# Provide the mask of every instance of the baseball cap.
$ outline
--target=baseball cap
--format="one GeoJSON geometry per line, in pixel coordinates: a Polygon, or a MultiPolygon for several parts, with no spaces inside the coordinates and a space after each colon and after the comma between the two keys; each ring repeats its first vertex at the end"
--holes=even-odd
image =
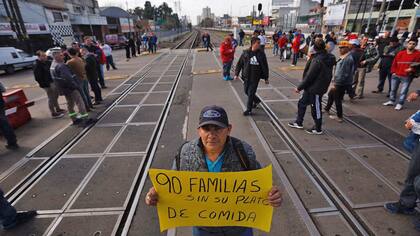
{"type": "Polygon", "coordinates": [[[350,47],[350,45],[349,41],[345,40],[341,41],[340,41],[338,45],[339,48],[346,47],[350,47]]]}
{"type": "Polygon", "coordinates": [[[214,105],[210,105],[212,106],[207,106],[203,108],[200,114],[199,121],[199,127],[210,124],[219,126],[225,128],[227,128],[229,125],[228,117],[226,111],[221,107],[214,105]]]}
{"type": "Polygon", "coordinates": [[[357,39],[352,39],[348,41],[350,42],[348,43],[355,45],[360,45],[360,41],[357,39]]]}

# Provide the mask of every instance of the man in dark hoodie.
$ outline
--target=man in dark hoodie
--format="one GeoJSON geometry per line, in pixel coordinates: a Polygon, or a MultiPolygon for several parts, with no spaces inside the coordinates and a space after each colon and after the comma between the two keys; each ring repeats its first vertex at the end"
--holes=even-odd
{"type": "Polygon", "coordinates": [[[381,60],[379,64],[379,82],[377,88],[378,89],[371,92],[374,93],[382,93],[384,88],[385,82],[387,79],[388,81],[388,91],[387,96],[388,98],[391,90],[391,69],[392,63],[395,57],[398,53],[400,51],[404,49],[404,47],[399,43],[399,39],[395,37],[396,38],[391,38],[389,41],[389,45],[385,46],[382,52],[381,56],[381,60]]]}
{"type": "Polygon", "coordinates": [[[331,81],[332,77],[333,66],[335,65],[335,57],[331,54],[327,53],[325,43],[322,38],[316,38],[314,44],[314,54],[312,54],[305,67],[302,81],[299,86],[295,90],[296,93],[300,93],[303,89],[304,91],[298,103],[298,114],[296,120],[288,124],[291,128],[303,129],[303,121],[307,106],[311,105],[312,116],[316,125],[313,128],[306,130],[306,133],[319,135],[323,133],[322,128],[322,116],[321,107],[322,97],[327,91],[331,81]]]}
{"type": "Polygon", "coordinates": [[[85,66],[86,76],[92,91],[94,92],[95,96],[95,101],[94,105],[98,105],[102,101],[101,88],[99,87],[98,74],[96,69],[96,61],[94,55],[88,51],[85,47],[81,47],[81,54],[85,62],[85,66]]]}
{"type": "Polygon", "coordinates": [[[268,78],[269,76],[269,72],[267,60],[266,56],[264,52],[260,50],[260,39],[257,37],[253,37],[251,40],[251,46],[248,50],[244,50],[240,58],[237,63],[235,70],[235,79],[239,79],[239,74],[242,70],[242,78],[244,81],[244,91],[248,97],[247,106],[247,110],[242,114],[246,116],[251,115],[252,108],[256,108],[260,101],[256,96],[256,93],[260,79],[264,79],[266,84],[269,84],[268,78]]]}
{"type": "Polygon", "coordinates": [[[51,115],[54,119],[63,117],[64,110],[59,107],[58,100],[59,94],[51,76],[50,72],[51,62],[44,51],[39,50],[35,53],[38,57],[33,68],[33,72],[35,77],[35,79],[38,83],[40,88],[44,89],[47,95],[49,108],[51,115]]]}

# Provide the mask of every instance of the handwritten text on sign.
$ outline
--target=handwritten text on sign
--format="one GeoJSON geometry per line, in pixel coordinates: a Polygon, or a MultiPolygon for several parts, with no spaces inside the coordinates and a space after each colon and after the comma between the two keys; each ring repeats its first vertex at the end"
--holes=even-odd
{"type": "Polygon", "coordinates": [[[161,231],[171,228],[182,226],[242,226],[256,228],[269,232],[271,225],[273,209],[269,204],[267,197],[272,185],[272,165],[262,169],[253,171],[212,173],[206,172],[194,172],[152,169],[149,170],[149,175],[158,194],[158,205],[157,205],[161,231]]]}

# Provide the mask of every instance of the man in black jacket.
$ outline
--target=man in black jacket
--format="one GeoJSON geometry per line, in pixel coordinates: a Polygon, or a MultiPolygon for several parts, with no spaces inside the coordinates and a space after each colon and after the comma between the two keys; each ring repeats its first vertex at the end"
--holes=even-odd
{"type": "Polygon", "coordinates": [[[64,116],[64,111],[66,110],[61,109],[58,103],[58,99],[59,95],[56,86],[53,81],[50,73],[51,61],[49,61],[47,56],[44,51],[39,50],[35,53],[38,57],[33,68],[33,71],[35,79],[38,83],[40,88],[44,89],[48,97],[48,101],[49,109],[53,118],[60,118],[64,116]]]}
{"type": "Polygon", "coordinates": [[[260,50],[260,39],[254,36],[251,40],[251,46],[248,50],[244,50],[236,66],[235,73],[235,79],[239,79],[239,74],[242,70],[242,78],[244,81],[244,91],[248,97],[247,106],[247,110],[242,113],[246,116],[251,115],[252,108],[256,108],[260,101],[256,96],[258,85],[260,79],[264,79],[266,84],[269,84],[268,78],[269,76],[269,72],[267,60],[266,56],[264,52],[260,50]]]}
{"type": "Polygon", "coordinates": [[[102,101],[101,88],[99,87],[98,74],[96,67],[97,67],[95,58],[93,54],[88,51],[85,47],[81,47],[81,54],[83,58],[85,61],[85,66],[86,76],[88,80],[90,86],[95,95],[95,101],[94,105],[98,105],[102,101]]]}
{"type": "Polygon", "coordinates": [[[335,57],[331,54],[327,53],[325,43],[321,38],[317,38],[314,43],[314,48],[315,52],[308,61],[305,67],[302,81],[299,86],[295,90],[296,93],[300,93],[303,89],[304,91],[298,103],[298,114],[295,122],[290,122],[288,125],[293,128],[303,129],[303,121],[307,106],[311,104],[311,110],[315,125],[313,128],[306,130],[307,133],[319,135],[323,133],[321,126],[322,126],[322,118],[321,105],[322,97],[327,91],[331,81],[332,77],[333,66],[335,65],[335,57]]]}

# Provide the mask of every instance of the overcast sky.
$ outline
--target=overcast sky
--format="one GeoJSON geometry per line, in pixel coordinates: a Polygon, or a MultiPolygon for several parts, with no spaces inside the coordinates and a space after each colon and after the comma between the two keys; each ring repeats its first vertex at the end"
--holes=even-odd
{"type": "MultiPolygon", "coordinates": [[[[213,0],[180,0],[181,4],[182,15],[188,15],[194,24],[196,24],[197,15],[201,15],[202,8],[209,6],[213,14],[214,12],[216,16],[221,16],[226,13],[230,14],[231,10],[233,16],[244,16],[248,15],[252,10],[252,4],[256,5],[259,3],[263,3],[263,10],[265,13],[271,9],[270,5],[271,1],[269,0],[213,0]]],[[[126,9],[126,0],[98,0],[100,6],[117,6],[126,9]]],[[[137,6],[144,6],[145,1],[141,0],[127,0],[129,8],[134,8],[137,6]]],[[[159,0],[151,0],[152,5],[159,5],[163,2],[167,2],[170,7],[174,8],[174,0],[161,1],[159,0]]]]}

